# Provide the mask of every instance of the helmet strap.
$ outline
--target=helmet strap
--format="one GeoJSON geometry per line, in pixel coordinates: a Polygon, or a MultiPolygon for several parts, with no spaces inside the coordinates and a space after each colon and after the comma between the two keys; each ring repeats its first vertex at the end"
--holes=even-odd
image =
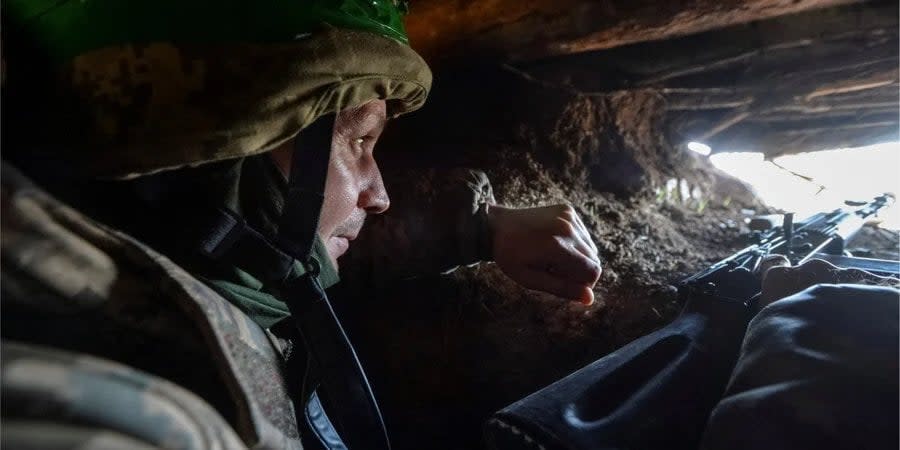
{"type": "MultiPolygon", "coordinates": [[[[320,266],[313,253],[324,196],[334,125],[334,115],[321,118],[306,128],[295,140],[283,211],[275,238],[266,236],[249,226],[241,216],[225,207],[214,208],[207,214],[191,214],[196,219],[179,222],[181,239],[204,258],[236,265],[270,286],[277,286],[291,313],[290,318],[302,338],[318,377],[318,385],[312,395],[298,402],[297,416],[306,415],[311,432],[316,434],[320,443],[329,449],[363,448],[389,450],[390,443],[380,410],[361,364],[318,278],[320,266]],[[295,270],[298,260],[305,270],[295,270]]],[[[294,381],[302,394],[302,378],[294,381]]]]}

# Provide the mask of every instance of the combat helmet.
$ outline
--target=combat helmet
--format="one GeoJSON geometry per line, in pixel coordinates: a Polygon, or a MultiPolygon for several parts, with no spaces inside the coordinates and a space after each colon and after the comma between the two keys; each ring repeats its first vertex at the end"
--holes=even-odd
{"type": "Polygon", "coordinates": [[[114,0],[69,1],[45,0],[10,0],[4,4],[5,24],[30,41],[35,49],[50,59],[60,78],[61,91],[77,102],[80,146],[59,148],[57,158],[79,172],[102,177],[131,177],[172,168],[266,152],[287,141],[319,117],[378,98],[387,100],[391,116],[418,109],[425,102],[432,76],[425,62],[409,46],[401,18],[406,6],[394,0],[134,0],[126,2],[114,0]]]}

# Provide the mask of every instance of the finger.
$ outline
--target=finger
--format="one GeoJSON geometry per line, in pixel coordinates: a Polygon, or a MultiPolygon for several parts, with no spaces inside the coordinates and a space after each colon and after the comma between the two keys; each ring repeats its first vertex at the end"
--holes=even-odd
{"type": "Polygon", "coordinates": [[[587,243],[596,255],[598,253],[598,249],[595,244],[588,229],[585,225],[579,214],[577,212],[573,215],[579,228],[582,232],[582,237],[587,243]]]}
{"type": "Polygon", "coordinates": [[[567,211],[563,211],[563,217],[559,217],[553,230],[553,237],[560,246],[567,247],[572,247],[583,255],[599,264],[599,259],[589,246],[582,241],[577,225],[574,222],[563,218],[569,214],[567,211]]]}
{"type": "Polygon", "coordinates": [[[822,259],[811,259],[797,267],[798,271],[810,274],[814,277],[821,279],[823,283],[828,282],[831,280],[836,279],[838,273],[841,269],[834,265],[822,259]]]}
{"type": "Polygon", "coordinates": [[[586,228],[580,218],[577,212],[570,206],[565,206],[560,215],[560,219],[567,225],[561,230],[564,236],[573,236],[579,238],[589,250],[587,256],[597,260],[596,255],[598,251],[586,228]]]}
{"type": "Polygon", "coordinates": [[[852,268],[840,270],[838,277],[840,283],[856,283],[882,285],[888,286],[896,283],[896,278],[877,275],[861,269],[852,268]]]}
{"type": "Polygon", "coordinates": [[[599,256],[597,248],[595,244],[588,234],[586,230],[582,230],[583,232],[578,237],[578,241],[584,250],[584,254],[594,261],[599,264],[601,262],[599,256]]]}
{"type": "Polygon", "coordinates": [[[765,305],[800,292],[816,284],[825,283],[838,283],[838,274],[842,271],[835,266],[823,260],[811,260],[803,264],[795,267],[779,266],[771,267],[766,271],[762,280],[763,284],[763,293],[762,304],[765,305]]]}
{"type": "Polygon", "coordinates": [[[794,269],[783,266],[770,267],[771,268],[764,273],[762,294],[760,306],[765,306],[772,303],[793,293],[795,288],[794,283],[796,277],[791,273],[794,269]]]}
{"type": "Polygon", "coordinates": [[[555,231],[557,241],[564,245],[573,245],[575,249],[588,258],[592,260],[599,266],[600,260],[593,242],[582,227],[578,225],[577,216],[572,210],[567,210],[562,212],[562,217],[559,218],[558,225],[555,231]]]}
{"type": "Polygon", "coordinates": [[[583,305],[588,306],[592,305],[594,303],[595,299],[594,293],[591,287],[585,286],[582,296],[580,300],[583,305]]]}
{"type": "Polygon", "coordinates": [[[548,273],[544,270],[532,269],[527,269],[524,272],[520,282],[525,288],[546,292],[567,299],[580,302],[586,305],[592,304],[594,300],[593,292],[589,286],[560,277],[555,274],[548,273]]]}
{"type": "Polygon", "coordinates": [[[552,275],[572,282],[589,286],[594,286],[602,273],[602,267],[597,262],[568,246],[561,245],[552,250],[547,253],[546,262],[542,261],[540,263],[544,266],[530,265],[534,269],[547,271],[548,266],[551,269],[552,275]]]}
{"type": "Polygon", "coordinates": [[[580,240],[577,236],[566,239],[559,238],[557,241],[561,246],[569,246],[582,255],[592,261],[592,262],[600,267],[601,263],[599,256],[581,239],[580,240]]]}

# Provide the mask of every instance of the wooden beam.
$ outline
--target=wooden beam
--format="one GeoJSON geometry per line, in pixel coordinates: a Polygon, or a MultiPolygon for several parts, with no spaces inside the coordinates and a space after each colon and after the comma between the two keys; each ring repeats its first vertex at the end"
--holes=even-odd
{"type": "Polygon", "coordinates": [[[518,69],[540,80],[568,85],[583,92],[606,92],[638,86],[653,86],[667,89],[680,86],[687,88],[734,87],[737,81],[726,73],[730,71],[748,81],[765,82],[766,72],[785,67],[802,67],[827,71],[842,70],[851,65],[890,63],[896,66],[897,48],[898,4],[855,4],[785,16],[774,19],[744,24],[679,38],[636,44],[603,51],[556,57],[534,62],[515,64],[518,69]],[[698,83],[672,83],[673,80],[688,81],[696,79],[698,83]]]}
{"type": "Polygon", "coordinates": [[[885,102],[883,103],[845,105],[835,105],[826,109],[812,110],[790,110],[783,107],[757,115],[749,117],[747,121],[780,122],[789,121],[804,118],[813,118],[836,117],[852,118],[867,115],[887,113],[897,116],[900,111],[900,107],[897,102],[885,102]]]}
{"type": "Polygon", "coordinates": [[[702,142],[707,141],[711,138],[746,119],[750,114],[747,108],[740,108],[730,113],[723,118],[716,124],[698,136],[697,140],[702,142]]]}
{"type": "Polygon", "coordinates": [[[866,112],[850,115],[819,115],[811,116],[803,115],[781,120],[752,120],[747,122],[764,122],[766,127],[773,132],[809,132],[843,128],[847,129],[889,125],[899,123],[897,111],[866,112]]]}
{"type": "Polygon", "coordinates": [[[734,126],[705,142],[712,147],[714,152],[733,151],[751,151],[765,153],[767,158],[773,158],[781,155],[839,148],[863,146],[881,142],[895,141],[899,138],[900,126],[895,115],[889,116],[872,117],[868,120],[839,122],[826,120],[801,124],[797,123],[792,126],[785,124],[776,128],[772,123],[744,122],[734,126]]]}
{"type": "Polygon", "coordinates": [[[816,89],[812,92],[806,95],[805,100],[808,101],[821,97],[858,92],[886,86],[895,85],[898,81],[898,73],[895,71],[889,71],[874,74],[864,79],[854,79],[827,84],[816,89]]]}
{"type": "MultiPolygon", "coordinates": [[[[862,91],[824,96],[808,99],[807,90],[797,90],[793,93],[789,90],[785,92],[773,90],[768,91],[768,108],[758,110],[757,114],[791,116],[814,114],[846,113],[856,111],[876,109],[900,109],[900,84],[894,82],[862,91]],[[781,98],[772,98],[780,94],[781,98]]],[[[661,92],[666,100],[667,110],[674,112],[689,111],[723,110],[747,107],[755,102],[756,97],[760,95],[758,90],[743,87],[729,90],[721,89],[665,89],[661,92]]],[[[782,82],[776,79],[774,83],[782,82]]]]}
{"type": "Polygon", "coordinates": [[[731,93],[723,94],[717,94],[713,93],[705,94],[677,94],[676,93],[665,95],[667,111],[692,111],[726,109],[730,109],[746,107],[753,103],[754,97],[748,94],[740,95],[736,95],[731,93]]]}
{"type": "Polygon", "coordinates": [[[858,2],[854,0],[725,0],[714,2],[699,0],[683,0],[663,2],[637,2],[630,0],[529,0],[420,0],[413,3],[406,25],[413,46],[428,60],[436,62],[481,55],[495,57],[505,61],[530,60],[551,56],[607,49],[640,42],[665,39],[808,10],[858,2]]]}

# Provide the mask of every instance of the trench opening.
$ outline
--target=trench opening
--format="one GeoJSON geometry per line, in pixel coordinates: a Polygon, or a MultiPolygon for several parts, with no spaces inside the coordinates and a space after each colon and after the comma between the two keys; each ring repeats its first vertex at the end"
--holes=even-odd
{"type": "MultiPolygon", "coordinates": [[[[759,198],[768,206],[789,212],[795,212],[798,218],[840,206],[846,201],[866,201],[884,193],[897,194],[900,190],[900,181],[897,176],[897,171],[900,166],[900,142],[889,142],[865,147],[829,150],[781,156],[767,161],[761,153],[720,152],[709,156],[710,162],[719,169],[749,184],[759,198]]],[[[900,211],[894,203],[878,213],[877,226],[882,229],[895,231],[900,230],[900,211]]]]}

